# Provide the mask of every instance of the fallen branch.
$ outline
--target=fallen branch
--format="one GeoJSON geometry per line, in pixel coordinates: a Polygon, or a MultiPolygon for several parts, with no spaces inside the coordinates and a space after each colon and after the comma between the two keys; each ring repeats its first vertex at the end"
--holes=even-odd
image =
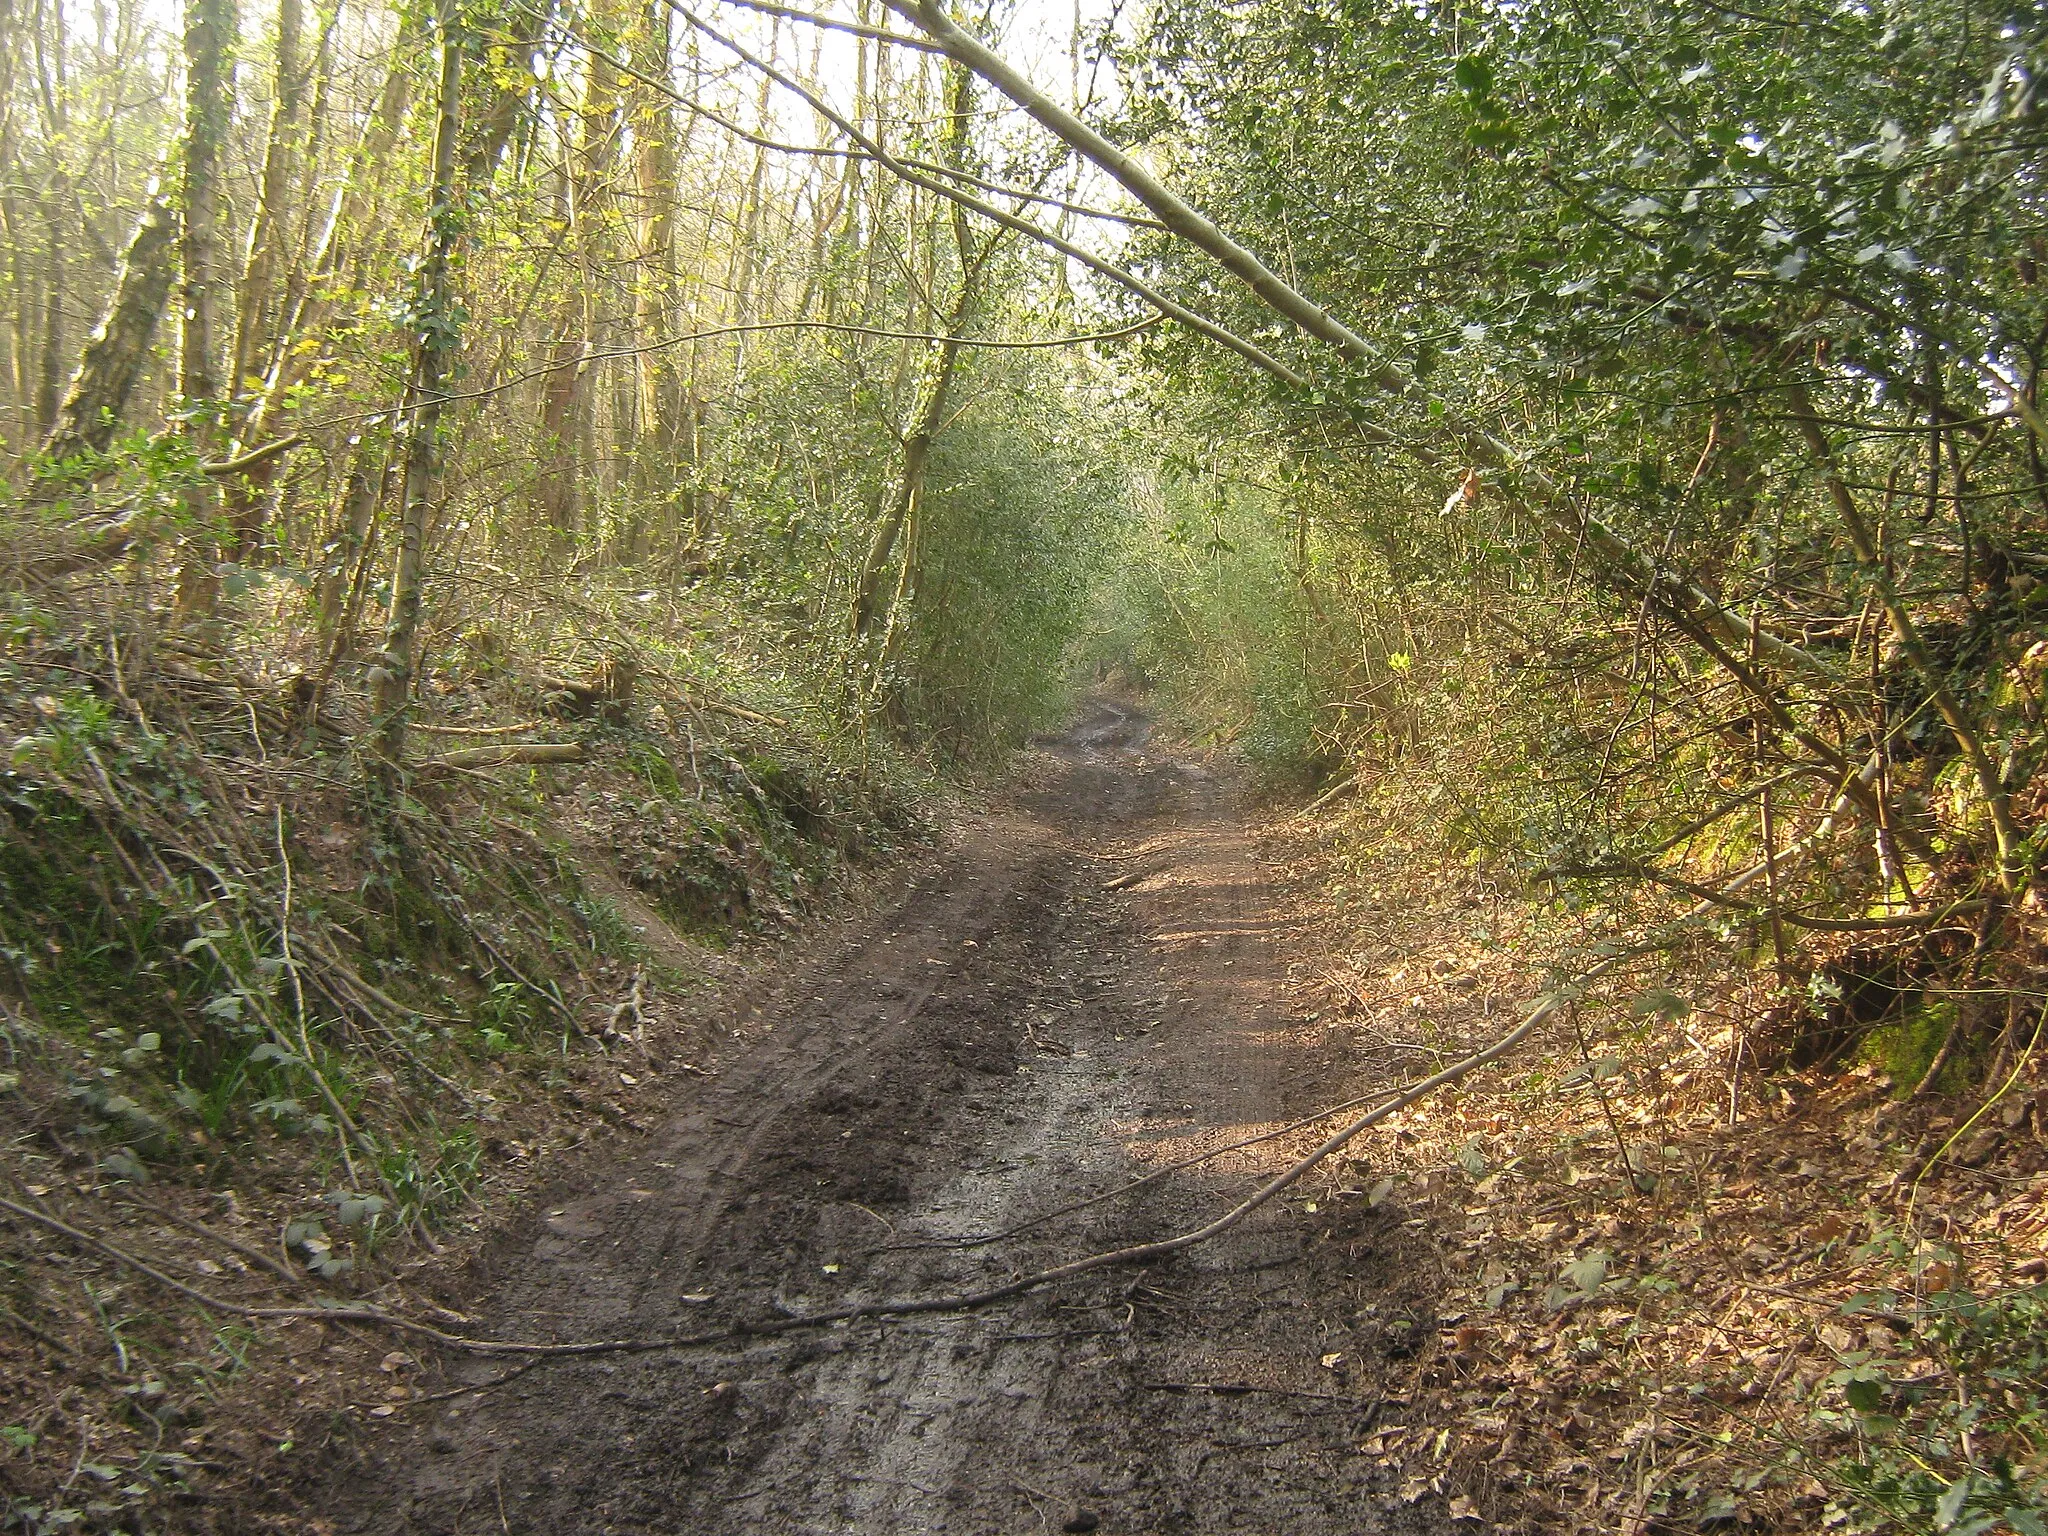
{"type": "Polygon", "coordinates": [[[1348,791],[1352,791],[1360,788],[1360,775],[1352,774],[1332,786],[1303,808],[1301,815],[1308,815],[1322,808],[1348,791]]]}
{"type": "Polygon", "coordinates": [[[376,1309],[342,1304],[282,1307],[253,1306],[213,1296],[175,1278],[115,1244],[32,1207],[0,1195],[0,1209],[57,1232],[132,1269],[168,1289],[185,1296],[208,1309],[242,1317],[276,1320],[318,1319],[379,1324],[430,1337],[459,1348],[464,1341],[426,1325],[376,1309]]]}
{"type": "Polygon", "coordinates": [[[1174,1393],[1224,1396],[1265,1395],[1349,1404],[1360,1407],[1376,1407],[1378,1401],[1336,1394],[1285,1388],[1233,1383],[1146,1381],[1137,1384],[1146,1390],[1174,1393]]]}
{"type": "Polygon", "coordinates": [[[293,1271],[279,1259],[257,1247],[166,1208],[143,1201],[131,1193],[119,1197],[135,1209],[149,1216],[166,1221],[211,1241],[265,1268],[295,1286],[304,1283],[305,1277],[293,1271]]]}
{"type": "Polygon", "coordinates": [[[750,723],[759,724],[786,731],[794,729],[790,722],[782,718],[755,711],[736,705],[699,696],[694,701],[694,707],[750,723]]]}
{"type": "Polygon", "coordinates": [[[418,763],[418,770],[495,767],[516,765],[578,762],[585,759],[585,751],[581,743],[512,743],[464,748],[418,763]]]}
{"type": "Polygon", "coordinates": [[[13,1324],[29,1336],[53,1350],[68,1357],[77,1358],[77,1351],[65,1340],[47,1331],[4,1304],[0,1304],[0,1319],[13,1324]]]}
{"type": "Polygon", "coordinates": [[[408,728],[415,733],[435,735],[505,735],[531,731],[546,728],[546,722],[535,720],[503,725],[470,725],[414,723],[408,728]]]}

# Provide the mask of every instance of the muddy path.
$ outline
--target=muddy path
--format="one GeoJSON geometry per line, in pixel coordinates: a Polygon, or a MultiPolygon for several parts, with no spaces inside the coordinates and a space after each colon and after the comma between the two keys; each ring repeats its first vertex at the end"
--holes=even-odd
{"type": "MultiPolygon", "coordinates": [[[[1286,901],[1262,873],[1235,790],[1204,767],[1151,747],[1147,721],[1128,704],[1098,698],[1071,732],[1044,746],[1003,808],[978,816],[883,910],[855,920],[736,1005],[718,1077],[679,1087],[667,1121],[510,1225],[471,1268],[460,1304],[496,1335],[561,1339],[657,1335],[726,1318],[985,1285],[1066,1257],[1183,1230],[1285,1159],[1286,1142],[1250,1149],[994,1243],[962,1245],[1355,1092],[1361,1081],[1285,1003],[1286,901]]],[[[1143,1269],[1105,1272],[980,1313],[860,1323],[711,1351],[551,1362],[495,1386],[502,1362],[451,1360],[416,1388],[450,1395],[337,1430],[322,1486],[302,1488],[302,1509],[324,1529],[348,1532],[526,1533],[1345,1532],[1448,1530],[1439,1501],[1401,1492],[1363,1445],[1402,1416],[1406,1361],[1438,1324],[1396,1218],[1323,1183],[1205,1246],[1143,1269]]]]}

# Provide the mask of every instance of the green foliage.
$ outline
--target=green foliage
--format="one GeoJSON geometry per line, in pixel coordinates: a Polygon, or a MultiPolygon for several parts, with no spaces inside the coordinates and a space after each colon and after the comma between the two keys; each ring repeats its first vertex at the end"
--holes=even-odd
{"type": "MultiPolygon", "coordinates": [[[[1825,1408],[1816,1413],[1825,1428],[1853,1431],[1862,1443],[1856,1453],[1836,1459],[1829,1471],[1839,1490],[1830,1521],[1853,1531],[1904,1531],[1966,1536],[1998,1529],[2030,1536],[2048,1532],[2048,1481],[2041,1457],[2048,1448],[2048,1287],[2035,1286],[1979,1297],[1963,1290],[1938,1289],[1926,1298],[1915,1320],[1916,1350],[1933,1357],[1935,1377],[1903,1375],[1898,1361],[1855,1352],[1827,1379],[1848,1412],[1825,1408]]],[[[1900,1297],[1875,1292],[1865,1300],[1868,1309],[1896,1314],[1900,1297]]]]}
{"type": "Polygon", "coordinates": [[[1753,863],[1763,842],[1761,780],[1780,847],[1828,811],[1822,779],[1884,751],[1886,811],[1911,868],[1846,850],[1800,859],[1778,900],[1851,917],[1930,884],[1992,877],[1992,771],[2023,802],[2047,752],[2040,672],[2040,431],[2022,389],[2047,312],[2024,175],[2038,130],[2041,25],[1971,11],[1735,14],[1643,0],[1597,12],[1560,4],[1455,13],[1366,0],[1294,5],[1166,0],[1127,51],[1125,142],[1171,144],[1175,188],[1349,326],[1388,368],[1307,344],[1185,241],[1157,231],[1133,238],[1148,270],[1309,377],[1278,390],[1169,330],[1136,348],[1151,410],[1188,434],[1161,442],[1167,509],[1153,507],[1121,654],[1149,661],[1194,716],[1271,758],[1365,766],[1372,795],[1408,806],[1458,856],[1510,860],[1576,905],[1649,875],[1708,885],[1753,863]],[[1758,648],[1778,638],[1805,650],[1800,687],[1743,666],[1743,640],[1713,637],[1663,583],[1674,576],[1753,616],[1758,648]],[[1873,593],[1880,565],[1918,640],[1899,642],[1873,593]],[[1648,588],[1608,535],[1669,574],[1648,588]],[[1239,537],[1235,502],[1256,502],[1263,525],[1239,537]]]}
{"type": "Polygon", "coordinates": [[[918,536],[911,632],[902,650],[903,692],[910,717],[953,753],[972,758],[1060,721],[1072,699],[1065,659],[1082,628],[1119,488],[1105,466],[1084,460],[1089,443],[1062,440],[1071,424],[1045,412],[1037,419],[983,421],[942,439],[930,469],[924,528],[918,536]]]}
{"type": "Polygon", "coordinates": [[[1120,668],[1153,685],[1166,706],[1187,725],[1238,744],[1250,759],[1277,776],[1297,778],[1324,764],[1333,739],[1319,716],[1323,679],[1315,674],[1315,650],[1330,642],[1297,577],[1285,510],[1260,491],[1210,483],[1180,471],[1138,492],[1097,599],[1095,630],[1082,654],[1083,665],[1100,673],[1120,668]]]}

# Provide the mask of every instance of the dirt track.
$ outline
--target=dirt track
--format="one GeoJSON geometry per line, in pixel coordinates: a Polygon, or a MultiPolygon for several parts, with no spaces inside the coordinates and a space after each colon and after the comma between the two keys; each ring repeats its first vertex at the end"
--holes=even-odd
{"type": "MultiPolygon", "coordinates": [[[[655,1335],[728,1318],[984,1285],[1043,1264],[1192,1226],[1299,1142],[1263,1145],[992,1245],[957,1246],[1358,1090],[1283,1000],[1285,896],[1264,882],[1235,793],[1200,766],[1148,750],[1146,721],[1123,705],[1097,700],[1074,731],[1048,746],[1004,810],[975,818],[893,906],[845,927],[738,1006],[739,1035],[714,1080],[680,1080],[669,1121],[510,1226],[475,1268],[465,1308],[495,1335],[563,1339],[655,1335]]],[[[488,1392],[460,1394],[360,1428],[316,1506],[342,1531],[561,1533],[1204,1532],[1345,1533],[1450,1529],[1438,1500],[1404,1503],[1360,1441],[1400,1417],[1404,1358],[1437,1327],[1424,1278],[1400,1261],[1398,1221],[1317,1186],[1208,1245],[1140,1271],[1109,1271],[981,1313],[859,1323],[722,1350],[548,1363],[488,1392]]],[[[441,1391],[496,1378],[502,1362],[454,1361],[441,1391]]]]}

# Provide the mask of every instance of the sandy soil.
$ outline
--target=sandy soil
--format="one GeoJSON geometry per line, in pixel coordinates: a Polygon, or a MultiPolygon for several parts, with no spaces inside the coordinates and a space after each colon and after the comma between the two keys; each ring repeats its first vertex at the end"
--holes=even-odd
{"type": "MultiPolygon", "coordinates": [[[[1126,702],[1097,699],[1072,731],[1042,748],[1000,808],[974,817],[889,905],[845,922],[732,1004],[716,1079],[677,1078],[665,1119],[636,1143],[587,1163],[493,1240],[464,1278],[460,1306],[494,1336],[563,1340],[648,1335],[866,1298],[949,1292],[1196,1224],[1285,1160],[1292,1139],[1243,1151],[990,1244],[963,1243],[1124,1184],[1161,1165],[1278,1124],[1365,1086],[1333,1067],[1327,1041],[1282,1001],[1291,899],[1261,871],[1239,792],[1204,766],[1152,746],[1145,718],[1126,702]]],[[[297,1525],[341,1532],[667,1533],[1392,1532],[1470,1530],[1359,1447],[1405,1414],[1406,1357],[1436,1329],[1436,1273],[1393,1216],[1323,1184],[1166,1263],[1104,1272],[980,1312],[858,1323],[713,1349],[551,1362],[506,1379],[503,1361],[452,1359],[415,1376],[411,1407],[334,1426],[322,1474],[293,1489],[297,1525]]]]}

